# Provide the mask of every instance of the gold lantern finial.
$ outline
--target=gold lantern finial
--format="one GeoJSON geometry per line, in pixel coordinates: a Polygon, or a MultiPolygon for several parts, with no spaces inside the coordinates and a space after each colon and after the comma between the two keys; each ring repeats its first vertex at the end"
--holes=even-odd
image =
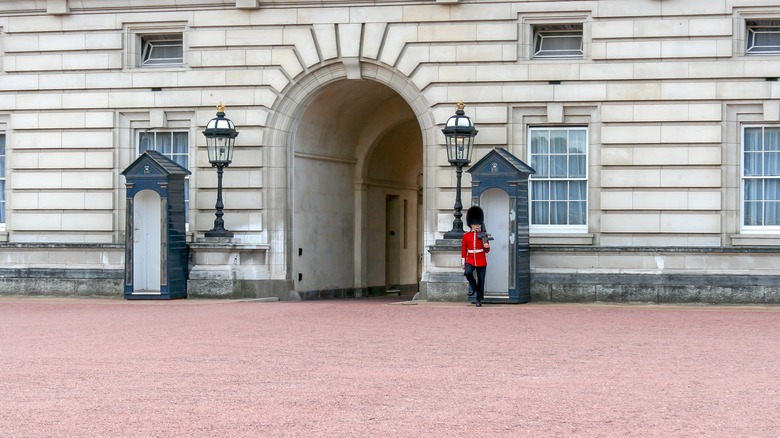
{"type": "Polygon", "coordinates": [[[224,112],[225,107],[221,101],[217,106],[218,113],[219,112],[224,112]]]}
{"type": "Polygon", "coordinates": [[[457,109],[463,111],[465,107],[465,103],[461,100],[460,99],[456,105],[457,109]]]}

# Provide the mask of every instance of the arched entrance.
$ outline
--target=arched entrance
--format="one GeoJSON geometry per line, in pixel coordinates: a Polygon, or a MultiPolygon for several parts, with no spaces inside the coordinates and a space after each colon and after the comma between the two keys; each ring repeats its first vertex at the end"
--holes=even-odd
{"type": "Polygon", "coordinates": [[[133,254],[133,284],[136,291],[152,291],[159,292],[161,288],[160,266],[162,253],[161,244],[162,227],[161,196],[153,190],[142,190],[135,196],[134,207],[133,254]]]}
{"type": "Polygon", "coordinates": [[[485,220],[486,230],[495,238],[491,243],[491,251],[487,254],[488,265],[485,294],[506,297],[509,289],[510,263],[509,258],[510,250],[509,245],[510,223],[510,201],[509,194],[503,190],[496,188],[491,188],[482,193],[480,200],[480,204],[485,213],[485,220]]]}
{"type": "Polygon", "coordinates": [[[291,131],[292,173],[291,183],[292,246],[291,275],[296,292],[343,291],[346,296],[414,289],[420,279],[421,233],[419,226],[422,213],[421,196],[423,164],[423,136],[415,113],[403,97],[387,86],[375,81],[343,79],[331,82],[314,92],[291,131]]]}

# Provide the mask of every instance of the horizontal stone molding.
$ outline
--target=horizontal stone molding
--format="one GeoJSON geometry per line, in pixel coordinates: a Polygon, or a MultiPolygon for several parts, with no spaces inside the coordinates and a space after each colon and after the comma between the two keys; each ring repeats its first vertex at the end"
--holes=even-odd
{"type": "Polygon", "coordinates": [[[532,254],[539,253],[552,253],[556,252],[569,253],[630,253],[634,254],[641,253],[685,253],[708,254],[757,254],[761,253],[776,254],[780,254],[780,247],[767,246],[735,247],[667,247],[635,246],[629,247],[613,246],[591,247],[549,246],[541,247],[535,246],[531,248],[532,254]]]}
{"type": "Polygon", "coordinates": [[[0,278],[5,279],[13,278],[62,280],[85,279],[123,279],[124,269],[83,269],[77,268],[73,269],[69,268],[8,268],[0,267],[0,278]]]}
{"type": "Polygon", "coordinates": [[[27,242],[23,243],[15,242],[9,243],[0,243],[0,251],[8,249],[72,249],[111,250],[124,250],[125,246],[123,243],[74,243],[52,242],[27,242]]]}
{"type": "Polygon", "coordinates": [[[661,304],[665,303],[722,304],[780,304],[780,276],[732,275],[654,274],[563,274],[545,273],[532,275],[532,300],[537,301],[570,302],[645,302],[661,304]]]}

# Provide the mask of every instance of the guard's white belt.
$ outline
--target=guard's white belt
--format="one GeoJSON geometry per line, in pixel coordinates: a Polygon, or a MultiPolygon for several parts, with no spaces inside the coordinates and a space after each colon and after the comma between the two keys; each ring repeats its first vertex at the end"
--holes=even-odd
{"type": "Polygon", "coordinates": [[[484,249],[477,249],[473,250],[467,250],[467,252],[472,254],[476,253],[480,253],[484,252],[484,249]]]}

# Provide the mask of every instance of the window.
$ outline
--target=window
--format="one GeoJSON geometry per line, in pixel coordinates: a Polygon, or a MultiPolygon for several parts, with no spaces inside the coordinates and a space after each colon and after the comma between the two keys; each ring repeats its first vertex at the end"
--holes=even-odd
{"type": "Polygon", "coordinates": [[[562,24],[560,25],[539,25],[533,26],[534,41],[533,58],[579,58],[583,57],[583,28],[582,24],[562,24]]]}
{"type": "Polygon", "coordinates": [[[748,230],[752,229],[770,230],[766,227],[778,227],[774,230],[780,230],[780,126],[755,126],[743,128],[743,164],[742,169],[743,203],[743,226],[748,230]]]}
{"type": "Polygon", "coordinates": [[[582,127],[570,127],[568,128],[530,128],[529,136],[530,152],[530,165],[537,171],[530,179],[531,229],[535,231],[562,231],[587,232],[587,129],[582,127]]]}
{"type": "MultiPolygon", "coordinates": [[[[154,150],[162,154],[186,169],[188,169],[188,153],[189,149],[188,138],[188,132],[182,131],[176,132],[138,132],[138,156],[147,150],[154,150]]],[[[184,186],[185,196],[185,221],[189,224],[189,177],[186,177],[184,186]]]]}
{"type": "Polygon", "coordinates": [[[747,32],[746,39],[746,54],[780,54],[780,20],[746,20],[746,27],[747,32]]]}
{"type": "Polygon", "coordinates": [[[175,34],[145,35],[141,36],[141,66],[160,66],[183,65],[183,41],[182,34],[175,34]]]}
{"type": "Polygon", "coordinates": [[[127,23],[123,25],[124,37],[124,68],[130,70],[138,68],[172,68],[176,69],[185,68],[187,49],[187,36],[188,21],[171,21],[169,22],[139,23],[127,23]]]}
{"type": "Polygon", "coordinates": [[[0,224],[6,224],[6,198],[5,194],[6,184],[6,175],[5,171],[6,163],[6,150],[5,135],[0,132],[0,224]]]}

